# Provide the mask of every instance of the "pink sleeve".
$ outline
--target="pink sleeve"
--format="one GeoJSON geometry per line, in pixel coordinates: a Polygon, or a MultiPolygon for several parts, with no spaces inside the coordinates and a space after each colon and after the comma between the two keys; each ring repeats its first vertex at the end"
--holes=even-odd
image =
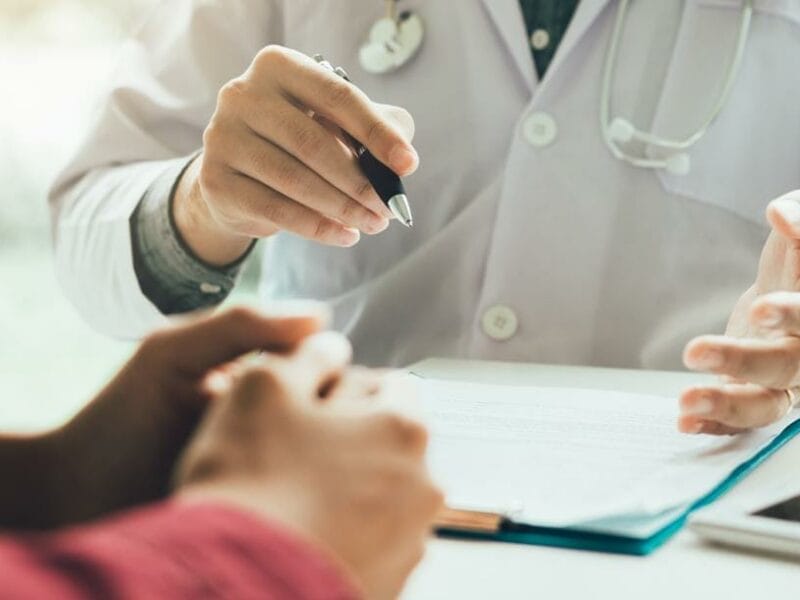
{"type": "Polygon", "coordinates": [[[282,528],[229,508],[203,504],[192,505],[166,502],[100,522],[51,535],[0,537],[0,597],[77,599],[96,598],[168,598],[176,600],[193,598],[277,599],[354,599],[360,596],[340,570],[317,550],[282,528]]]}

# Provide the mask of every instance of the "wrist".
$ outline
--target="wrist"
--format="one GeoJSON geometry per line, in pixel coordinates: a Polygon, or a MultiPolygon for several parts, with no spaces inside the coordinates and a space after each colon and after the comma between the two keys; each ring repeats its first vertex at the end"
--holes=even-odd
{"type": "Polygon", "coordinates": [[[170,512],[186,515],[177,521],[191,524],[201,522],[204,531],[216,537],[220,524],[224,523],[230,540],[240,547],[243,541],[253,541],[257,547],[246,555],[255,560],[264,560],[268,574],[271,569],[280,573],[283,586],[286,591],[292,590],[291,597],[356,599],[367,597],[362,584],[339,559],[280,520],[244,509],[236,504],[209,498],[179,498],[169,503],[170,512]],[[292,576],[293,571],[299,575],[299,581],[292,576]],[[280,562],[291,568],[284,569],[280,562]],[[291,569],[292,565],[298,566],[298,570],[291,569]]]}
{"type": "Polygon", "coordinates": [[[203,196],[199,183],[199,176],[202,159],[202,153],[194,159],[184,171],[177,184],[171,204],[171,216],[178,234],[189,249],[202,261],[216,267],[223,267],[234,263],[246,254],[252,243],[252,239],[227,229],[214,218],[203,196]]]}
{"type": "MultiPolygon", "coordinates": [[[[79,435],[75,435],[75,418],[58,428],[41,437],[39,454],[42,465],[42,483],[46,498],[50,499],[45,511],[49,527],[61,527],[78,521],[77,515],[93,505],[93,486],[86,484],[90,479],[86,473],[86,465],[91,462],[91,451],[87,451],[85,441],[79,435]]],[[[104,474],[91,474],[101,478],[104,474]]]]}
{"type": "Polygon", "coordinates": [[[362,587],[362,579],[354,565],[350,564],[339,548],[326,536],[321,534],[321,530],[331,529],[325,523],[326,507],[308,503],[306,493],[276,480],[266,481],[262,480],[257,483],[245,481],[239,482],[235,481],[223,482],[211,481],[192,483],[177,491],[175,497],[178,502],[191,505],[208,503],[221,505],[253,516],[265,522],[278,524],[299,540],[312,547],[341,573],[356,587],[362,587]]]}
{"type": "Polygon", "coordinates": [[[64,494],[59,494],[54,482],[60,466],[56,461],[66,460],[58,443],[58,435],[53,433],[39,435],[6,437],[0,441],[0,470],[3,474],[4,493],[0,495],[0,529],[36,530],[47,529],[58,525],[62,508],[60,504],[64,499],[64,494]]]}
{"type": "Polygon", "coordinates": [[[257,484],[253,482],[232,480],[228,481],[218,481],[212,480],[193,483],[184,486],[176,492],[176,499],[182,502],[191,504],[209,502],[223,504],[266,520],[282,523],[284,527],[294,531],[304,538],[314,537],[306,530],[309,520],[302,502],[297,501],[303,496],[286,489],[280,483],[261,479],[257,484]]]}

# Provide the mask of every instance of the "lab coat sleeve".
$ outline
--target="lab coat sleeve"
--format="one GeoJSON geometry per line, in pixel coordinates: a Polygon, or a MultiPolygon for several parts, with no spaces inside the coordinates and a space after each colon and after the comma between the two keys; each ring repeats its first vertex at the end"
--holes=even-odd
{"type": "Polygon", "coordinates": [[[116,337],[137,338],[167,320],[142,292],[133,265],[130,219],[142,197],[163,173],[185,163],[201,147],[203,131],[214,110],[218,91],[224,83],[242,73],[262,46],[282,41],[278,0],[174,0],[159,3],[121,49],[110,86],[102,95],[91,124],[77,150],[53,184],[49,197],[57,274],[64,291],[82,315],[94,328],[116,337]]]}

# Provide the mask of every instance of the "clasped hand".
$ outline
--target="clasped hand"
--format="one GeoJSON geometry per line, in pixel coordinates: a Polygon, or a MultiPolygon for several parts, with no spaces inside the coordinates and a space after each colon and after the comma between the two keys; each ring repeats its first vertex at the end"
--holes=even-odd
{"type": "Polygon", "coordinates": [[[327,320],[327,310],[313,303],[306,309],[268,316],[242,307],[163,330],[148,338],[114,380],[77,417],[56,431],[25,443],[34,448],[38,469],[47,471],[47,488],[4,504],[7,514],[20,516],[30,527],[47,528],[77,523],[172,494],[177,502],[222,502],[287,527],[334,557],[368,597],[395,597],[415,564],[420,560],[431,525],[442,504],[442,495],[429,478],[425,463],[427,433],[424,427],[398,410],[415,392],[404,379],[350,365],[352,350],[346,338],[334,332],[320,332],[327,320]],[[30,503],[31,495],[49,499],[49,503],[30,503]]]}

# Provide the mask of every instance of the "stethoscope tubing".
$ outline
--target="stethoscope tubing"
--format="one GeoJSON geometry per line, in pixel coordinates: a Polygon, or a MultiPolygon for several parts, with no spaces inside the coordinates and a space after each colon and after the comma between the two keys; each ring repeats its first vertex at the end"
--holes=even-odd
{"type": "MultiPolygon", "coordinates": [[[[728,67],[724,86],[717,101],[709,115],[695,132],[681,140],[670,140],[649,132],[640,131],[634,128],[632,133],[634,139],[666,150],[683,151],[692,147],[704,136],[727,104],[742,63],[752,21],[753,0],[743,0],[743,5],[735,51],[728,67]]],[[[619,55],[619,48],[629,7],[630,0],[620,0],[612,33],[607,52],[603,75],[599,118],[604,140],[612,154],[617,158],[639,167],[650,168],[664,168],[664,160],[630,155],[621,149],[618,143],[611,135],[611,88],[619,55]]]]}

